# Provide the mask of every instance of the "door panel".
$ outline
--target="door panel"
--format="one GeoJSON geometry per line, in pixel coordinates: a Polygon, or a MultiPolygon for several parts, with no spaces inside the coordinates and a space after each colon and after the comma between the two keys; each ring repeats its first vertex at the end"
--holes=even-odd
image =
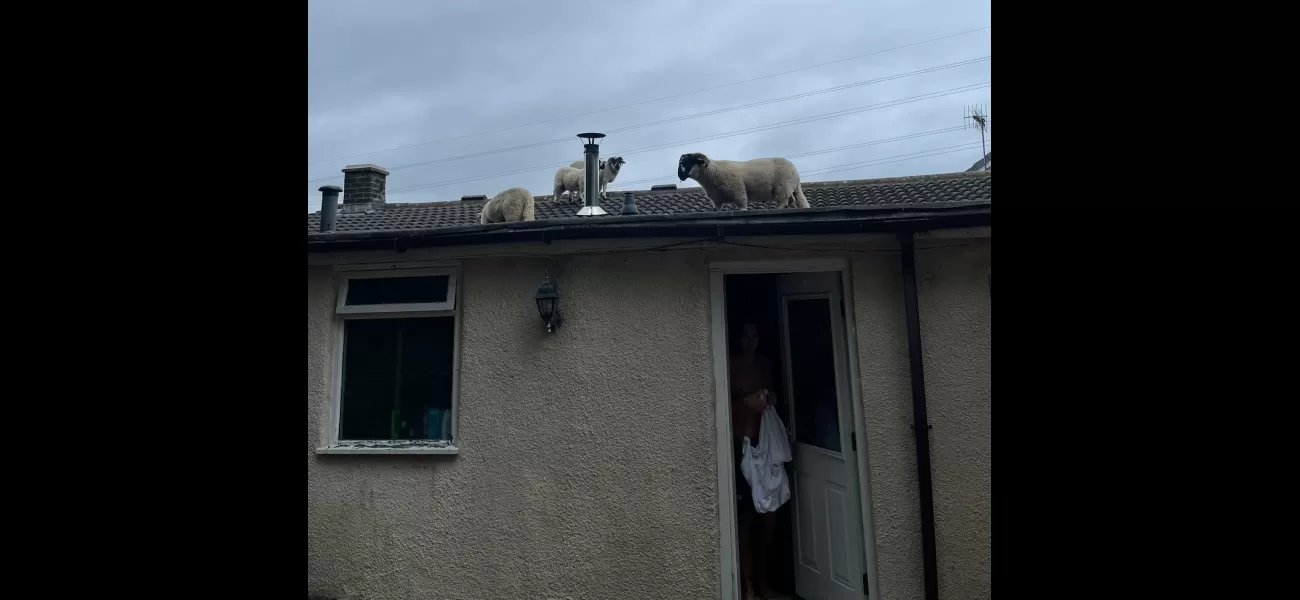
{"type": "Polygon", "coordinates": [[[780,282],[786,401],[790,404],[793,468],[795,524],[795,592],[807,600],[860,600],[863,596],[859,506],[855,456],[852,445],[853,429],[845,364],[844,336],[838,273],[800,273],[782,275],[780,282]]]}

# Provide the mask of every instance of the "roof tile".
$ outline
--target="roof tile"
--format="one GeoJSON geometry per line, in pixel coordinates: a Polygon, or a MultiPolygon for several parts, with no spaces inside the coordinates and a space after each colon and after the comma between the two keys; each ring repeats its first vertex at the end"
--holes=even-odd
{"type": "MultiPolygon", "coordinates": [[[[824,182],[804,182],[803,189],[812,207],[868,206],[895,207],[902,205],[943,205],[972,202],[991,203],[991,170],[948,174],[885,179],[824,182]]],[[[447,201],[449,202],[384,204],[371,211],[337,215],[335,232],[367,232],[432,229],[477,223],[483,201],[447,201]]],[[[639,214],[678,214],[714,212],[713,205],[700,187],[663,191],[634,191],[639,214]]],[[[547,196],[535,196],[535,216],[537,220],[587,219],[575,216],[580,205],[568,201],[554,202],[547,196]]],[[[601,207],[611,215],[618,215],[622,206],[623,190],[610,190],[601,207]]],[[[308,214],[308,235],[319,235],[320,213],[308,214]]],[[[750,210],[775,209],[774,203],[750,204],[750,210]]],[[[726,205],[723,214],[731,208],[726,205]]]]}

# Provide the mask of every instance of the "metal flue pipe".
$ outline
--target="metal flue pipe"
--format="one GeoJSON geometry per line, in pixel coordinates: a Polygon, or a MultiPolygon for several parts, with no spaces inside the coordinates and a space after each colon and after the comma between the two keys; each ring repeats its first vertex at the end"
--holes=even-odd
{"type": "Polygon", "coordinates": [[[582,133],[576,136],[587,141],[584,145],[585,171],[584,207],[578,212],[576,216],[600,216],[608,214],[599,205],[598,201],[600,176],[599,161],[599,147],[597,140],[604,138],[606,134],[598,133],[582,133]]]}

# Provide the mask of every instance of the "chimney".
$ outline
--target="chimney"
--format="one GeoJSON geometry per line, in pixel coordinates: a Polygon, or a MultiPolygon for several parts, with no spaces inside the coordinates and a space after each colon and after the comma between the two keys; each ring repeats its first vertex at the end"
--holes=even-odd
{"type": "Polygon", "coordinates": [[[624,193],[622,209],[620,215],[638,215],[638,210],[636,204],[635,195],[633,191],[625,191],[624,193]]]}
{"type": "Polygon", "coordinates": [[[386,197],[386,181],[389,171],[377,165],[372,164],[347,165],[343,168],[344,176],[344,190],[343,201],[344,205],[369,204],[384,204],[386,197]]]}
{"type": "Polygon", "coordinates": [[[465,195],[461,197],[461,201],[483,201],[487,200],[487,195],[465,195]]]}
{"type": "Polygon", "coordinates": [[[604,138],[606,134],[598,133],[582,133],[577,136],[585,140],[584,149],[585,168],[584,207],[578,212],[576,216],[600,216],[608,214],[599,205],[597,200],[599,195],[600,167],[599,162],[599,147],[597,140],[604,138]]]}
{"type": "Polygon", "coordinates": [[[338,206],[338,199],[339,195],[343,190],[339,186],[327,185],[318,189],[322,194],[320,231],[321,233],[334,231],[338,206]]]}
{"type": "Polygon", "coordinates": [[[662,184],[660,185],[655,185],[651,187],[651,191],[677,190],[677,184],[662,184]]]}

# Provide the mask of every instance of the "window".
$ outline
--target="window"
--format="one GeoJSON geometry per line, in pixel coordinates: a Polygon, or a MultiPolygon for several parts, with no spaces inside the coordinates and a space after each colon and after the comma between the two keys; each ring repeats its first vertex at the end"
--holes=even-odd
{"type": "Polygon", "coordinates": [[[391,269],[379,271],[340,271],[337,307],[334,430],[331,446],[321,449],[320,453],[456,453],[454,442],[458,337],[456,295],[456,272],[454,268],[391,269]]]}

